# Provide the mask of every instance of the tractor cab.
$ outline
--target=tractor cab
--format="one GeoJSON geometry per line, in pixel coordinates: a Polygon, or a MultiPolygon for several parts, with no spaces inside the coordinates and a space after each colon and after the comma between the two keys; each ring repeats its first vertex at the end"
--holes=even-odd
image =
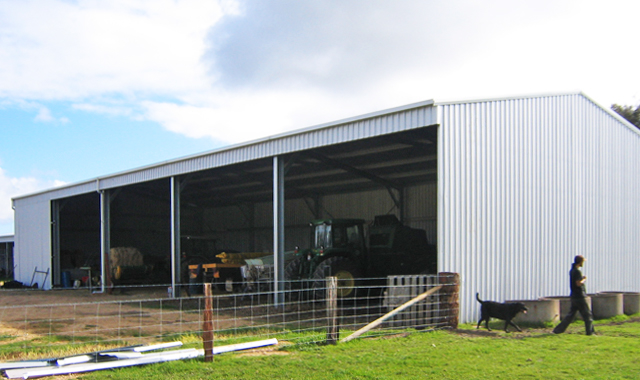
{"type": "Polygon", "coordinates": [[[334,267],[345,260],[353,264],[351,270],[359,275],[363,273],[364,268],[362,264],[366,255],[366,249],[364,233],[364,219],[321,219],[310,222],[310,248],[302,250],[296,249],[296,258],[288,264],[285,270],[285,274],[288,279],[303,279],[312,278],[316,275],[323,278],[330,268],[324,268],[332,262],[334,267]],[[316,273],[319,268],[320,272],[316,273]]]}
{"type": "Polygon", "coordinates": [[[346,253],[349,256],[361,254],[365,250],[364,229],[364,220],[358,219],[327,219],[323,220],[317,220],[311,223],[311,249],[316,254],[323,256],[328,256],[334,254],[342,254],[346,253]]]}

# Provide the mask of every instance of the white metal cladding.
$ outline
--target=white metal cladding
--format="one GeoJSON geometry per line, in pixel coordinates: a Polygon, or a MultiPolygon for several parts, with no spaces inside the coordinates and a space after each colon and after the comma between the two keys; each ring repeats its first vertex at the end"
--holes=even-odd
{"type": "Polygon", "coordinates": [[[568,272],[574,255],[583,253],[588,259],[583,272],[589,277],[587,288],[590,293],[601,291],[640,291],[639,260],[640,235],[637,230],[640,220],[640,176],[637,171],[640,160],[640,135],[634,127],[616,117],[581,94],[446,104],[438,104],[439,138],[439,270],[461,273],[461,321],[473,321],[479,313],[474,293],[479,292],[483,299],[498,300],[535,299],[542,296],[569,295],[568,272]]]}
{"type": "Polygon", "coordinates": [[[15,212],[15,235],[14,262],[15,268],[14,279],[21,282],[26,285],[30,285],[35,269],[39,271],[45,271],[49,270],[46,283],[43,284],[44,275],[38,275],[35,280],[39,284],[40,288],[50,289],[51,285],[51,219],[50,215],[51,211],[50,201],[39,199],[28,199],[21,202],[20,212],[15,212]]]}

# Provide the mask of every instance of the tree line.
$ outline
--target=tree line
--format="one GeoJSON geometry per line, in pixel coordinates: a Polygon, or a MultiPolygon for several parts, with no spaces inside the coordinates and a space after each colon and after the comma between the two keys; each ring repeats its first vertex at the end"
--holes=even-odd
{"type": "Polygon", "coordinates": [[[640,104],[636,107],[632,106],[625,106],[616,104],[612,104],[611,109],[613,110],[628,121],[633,124],[640,129],[640,104]]]}

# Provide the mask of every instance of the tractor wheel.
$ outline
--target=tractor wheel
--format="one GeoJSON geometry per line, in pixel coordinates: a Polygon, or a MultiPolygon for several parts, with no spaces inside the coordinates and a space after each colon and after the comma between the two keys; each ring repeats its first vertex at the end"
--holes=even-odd
{"type": "Polygon", "coordinates": [[[292,300],[296,300],[300,298],[300,289],[304,288],[302,279],[300,273],[303,257],[297,257],[291,261],[286,265],[284,270],[286,297],[292,300]]]}
{"type": "Polygon", "coordinates": [[[302,262],[303,257],[297,257],[291,261],[285,266],[284,275],[286,281],[295,281],[301,278],[300,274],[300,270],[302,262]]]}
{"type": "Polygon", "coordinates": [[[349,298],[355,298],[357,295],[357,279],[362,277],[362,273],[360,268],[357,263],[344,257],[332,257],[320,263],[314,272],[312,278],[316,298],[325,298],[326,277],[333,276],[338,278],[338,287],[337,292],[338,298],[344,299],[349,298]]]}

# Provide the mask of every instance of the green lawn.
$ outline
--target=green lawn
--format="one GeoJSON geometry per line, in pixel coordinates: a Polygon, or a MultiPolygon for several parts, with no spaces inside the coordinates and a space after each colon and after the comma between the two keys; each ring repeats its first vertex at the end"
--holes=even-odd
{"type": "Polygon", "coordinates": [[[470,325],[461,326],[459,331],[442,331],[401,334],[393,337],[360,339],[334,346],[290,346],[268,354],[254,355],[235,353],[216,356],[213,363],[205,363],[201,360],[167,363],[86,374],[81,378],[96,379],[347,379],[583,379],[635,379],[640,377],[640,319],[623,317],[616,320],[596,323],[597,336],[585,336],[582,322],[575,322],[564,335],[550,334],[551,328],[524,329],[523,333],[505,333],[499,330],[502,323],[491,324],[496,329],[490,333],[470,325]]]}

